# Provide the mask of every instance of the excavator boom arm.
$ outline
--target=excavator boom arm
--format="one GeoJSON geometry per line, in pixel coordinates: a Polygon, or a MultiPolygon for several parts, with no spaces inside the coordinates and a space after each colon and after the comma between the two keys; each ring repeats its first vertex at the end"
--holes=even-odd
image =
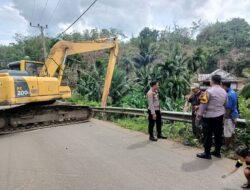
{"type": "Polygon", "coordinates": [[[40,72],[39,76],[42,77],[54,77],[59,68],[59,73],[58,77],[60,84],[61,82],[64,71],[65,66],[64,63],[68,55],[90,52],[108,49],[111,49],[109,59],[103,92],[102,97],[102,106],[105,107],[107,103],[107,100],[109,91],[111,84],[113,74],[116,61],[118,52],[118,42],[116,38],[114,40],[110,41],[106,40],[102,40],[87,42],[81,42],[61,41],[57,42],[52,48],[48,57],[43,67],[40,72]]]}
{"type": "Polygon", "coordinates": [[[54,77],[56,73],[57,70],[64,64],[64,60],[66,56],[71,55],[96,51],[107,49],[116,49],[116,54],[117,56],[118,46],[116,38],[112,41],[105,41],[105,40],[86,42],[80,42],[64,41],[60,41],[55,44],[52,48],[48,57],[39,75],[39,76],[43,77],[47,76],[48,77],[54,77]]]}

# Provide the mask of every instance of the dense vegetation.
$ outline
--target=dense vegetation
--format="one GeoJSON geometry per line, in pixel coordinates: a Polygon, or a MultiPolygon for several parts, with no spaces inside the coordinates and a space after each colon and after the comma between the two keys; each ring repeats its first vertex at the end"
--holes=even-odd
{"type": "MultiPolygon", "coordinates": [[[[123,32],[115,29],[89,30],[84,30],[80,33],[65,34],[62,38],[65,40],[91,40],[99,38],[111,38],[118,35],[122,40],[120,43],[120,48],[117,66],[114,75],[109,97],[108,104],[115,106],[122,106],[142,108],[146,106],[144,96],[150,81],[155,79],[159,81],[161,86],[160,93],[160,98],[163,109],[172,110],[181,110],[184,102],[184,95],[188,93],[190,84],[196,80],[198,72],[208,73],[219,67],[224,69],[240,77],[249,77],[250,57],[250,25],[243,19],[239,18],[235,18],[226,22],[218,22],[205,26],[200,22],[193,22],[192,26],[188,28],[175,25],[164,30],[157,30],[146,27],[141,31],[137,37],[132,37],[127,41],[123,32]]],[[[70,56],[67,60],[67,68],[64,81],[74,89],[74,100],[82,100],[86,101],[99,102],[101,98],[102,91],[108,58],[108,51],[99,52],[70,56]]],[[[9,62],[25,58],[28,56],[32,60],[43,61],[42,47],[40,37],[34,36],[24,36],[17,34],[15,35],[16,42],[7,46],[0,46],[0,67],[4,68],[9,62]]],[[[57,39],[46,37],[47,50],[49,49],[56,43],[57,39]]],[[[249,98],[249,86],[243,90],[242,96],[249,98]]]]}
{"type": "MultiPolygon", "coordinates": [[[[234,74],[239,77],[243,77],[249,83],[250,73],[250,25],[243,19],[239,18],[235,18],[226,22],[218,22],[205,26],[200,22],[193,22],[192,26],[188,28],[175,25],[164,30],[157,30],[146,27],[141,31],[137,37],[131,37],[128,41],[122,31],[114,29],[90,30],[84,30],[80,33],[65,34],[62,38],[65,40],[93,40],[99,38],[111,38],[117,36],[122,39],[119,45],[119,52],[117,64],[114,74],[112,84],[108,101],[108,105],[141,108],[146,108],[145,95],[150,81],[155,80],[160,81],[160,98],[163,109],[170,110],[182,110],[184,102],[184,97],[189,91],[190,84],[197,79],[197,73],[209,73],[218,68],[222,68],[234,74]]],[[[100,106],[100,102],[108,58],[108,51],[102,51],[98,52],[78,55],[68,57],[66,62],[67,67],[63,81],[73,88],[74,95],[71,101],[94,106],[100,106]]],[[[29,58],[31,60],[43,61],[42,46],[40,37],[34,36],[23,36],[17,33],[15,37],[16,42],[6,46],[0,44],[0,68],[5,68],[8,62],[29,58]]],[[[179,138],[188,140],[190,144],[197,144],[197,140],[191,134],[189,125],[174,123],[176,124],[167,123],[164,128],[164,133],[173,138],[179,138]]],[[[122,126],[146,132],[146,122],[145,118],[137,118],[121,119],[113,118],[112,121],[116,122],[122,126]]],[[[241,118],[250,118],[250,83],[243,89],[240,98],[240,104],[241,118]]],[[[237,131],[238,141],[250,144],[250,127],[237,131]]],[[[59,40],[48,37],[46,39],[47,50],[49,49],[59,40]]]]}

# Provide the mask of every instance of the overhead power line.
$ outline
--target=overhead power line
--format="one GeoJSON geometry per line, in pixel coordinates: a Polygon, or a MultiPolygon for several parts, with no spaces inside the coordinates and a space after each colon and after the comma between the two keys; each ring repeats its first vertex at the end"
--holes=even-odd
{"type": "Polygon", "coordinates": [[[61,33],[56,37],[58,38],[63,34],[77,22],[90,8],[99,0],[94,0],[90,5],[77,19],[69,26],[61,33]]]}
{"type": "Polygon", "coordinates": [[[61,1],[62,0],[58,0],[56,6],[52,12],[48,22],[48,26],[50,24],[53,19],[53,17],[57,8],[61,1]]]}
{"type": "Polygon", "coordinates": [[[30,23],[31,22],[33,22],[34,11],[35,9],[36,4],[36,0],[34,0],[33,3],[32,14],[30,23]]]}
{"type": "Polygon", "coordinates": [[[48,0],[46,0],[46,3],[43,9],[39,19],[39,23],[41,23],[43,15],[47,6],[48,2],[48,0]]]}
{"type": "Polygon", "coordinates": [[[46,26],[39,25],[41,24],[36,25],[32,25],[31,21],[30,24],[30,26],[35,28],[39,28],[39,29],[41,33],[42,42],[43,48],[44,58],[46,61],[47,54],[45,41],[44,32],[45,29],[49,29],[48,28],[47,24],[46,26]]]}

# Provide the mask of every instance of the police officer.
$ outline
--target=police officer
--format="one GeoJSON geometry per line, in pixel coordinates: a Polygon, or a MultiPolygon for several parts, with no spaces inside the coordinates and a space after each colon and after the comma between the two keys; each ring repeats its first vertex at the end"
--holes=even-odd
{"type": "Polygon", "coordinates": [[[160,139],[165,139],[167,138],[162,135],[162,122],[161,118],[160,105],[158,92],[159,88],[159,83],[156,81],[152,81],[150,84],[151,89],[147,92],[148,108],[148,119],[149,125],[148,123],[149,140],[153,141],[157,141],[158,140],[154,137],[154,133],[153,131],[155,123],[156,123],[157,133],[157,138],[160,139]]]}
{"type": "Polygon", "coordinates": [[[219,75],[213,75],[210,83],[211,87],[206,90],[207,91],[203,93],[201,97],[201,104],[198,111],[197,115],[197,119],[201,119],[202,116],[202,121],[204,140],[204,153],[201,153],[197,154],[197,157],[205,159],[211,159],[211,155],[221,158],[221,156],[220,152],[222,144],[223,124],[223,120],[225,112],[225,106],[227,99],[227,94],[224,89],[220,86],[221,82],[221,76],[219,75]],[[212,142],[212,138],[213,134],[215,138],[215,149],[212,153],[211,151],[212,142]]]}

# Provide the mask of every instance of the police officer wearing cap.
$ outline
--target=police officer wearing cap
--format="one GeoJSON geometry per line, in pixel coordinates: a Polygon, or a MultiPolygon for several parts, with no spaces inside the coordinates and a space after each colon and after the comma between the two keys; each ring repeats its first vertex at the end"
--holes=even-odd
{"type": "Polygon", "coordinates": [[[202,122],[204,141],[204,153],[201,153],[197,154],[197,157],[205,159],[211,159],[211,155],[215,156],[219,158],[221,157],[220,151],[221,151],[222,142],[223,126],[223,120],[225,112],[225,107],[227,100],[227,94],[224,89],[220,86],[221,82],[221,76],[219,75],[213,75],[210,83],[211,87],[209,88],[202,94],[200,102],[201,104],[197,113],[197,118],[198,120],[202,118],[202,122]],[[215,149],[212,153],[211,150],[212,142],[212,138],[213,134],[215,138],[215,149]]]}

